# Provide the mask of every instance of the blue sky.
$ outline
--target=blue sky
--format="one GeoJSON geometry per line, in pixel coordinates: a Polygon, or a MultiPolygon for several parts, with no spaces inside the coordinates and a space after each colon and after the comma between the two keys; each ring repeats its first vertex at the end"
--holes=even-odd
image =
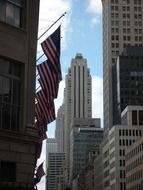
{"type": "MultiPolygon", "coordinates": [[[[56,112],[63,101],[63,90],[65,86],[64,78],[68,68],[71,62],[71,59],[75,57],[76,53],[82,53],[83,57],[87,59],[88,69],[89,67],[91,72],[92,78],[92,105],[93,117],[100,117],[103,124],[103,103],[102,99],[103,95],[103,91],[102,66],[102,33],[102,13],[101,0],[41,0],[40,6],[39,25],[39,36],[58,18],[66,11],[67,13],[65,17],[59,22],[45,35],[38,41],[38,56],[42,54],[40,46],[40,42],[44,40],[48,35],[54,31],[57,26],[61,23],[62,27],[61,31],[62,35],[61,46],[61,65],[63,76],[63,80],[60,84],[60,88],[59,92],[58,97],[55,101],[56,112]]],[[[48,126],[48,137],[54,137],[55,122],[54,122],[48,126]]],[[[39,162],[45,161],[45,146],[44,144],[41,157],[39,162]]],[[[44,177],[39,186],[39,190],[44,190],[44,177]]]]}

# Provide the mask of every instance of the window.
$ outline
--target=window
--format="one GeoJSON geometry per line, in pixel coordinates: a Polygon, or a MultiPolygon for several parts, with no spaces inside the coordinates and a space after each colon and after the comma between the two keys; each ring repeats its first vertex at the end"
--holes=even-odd
{"type": "Polygon", "coordinates": [[[19,130],[20,110],[21,105],[20,105],[21,85],[21,64],[16,63],[5,59],[0,58],[0,128],[17,131],[19,130]]]}
{"type": "Polygon", "coordinates": [[[12,162],[1,161],[0,164],[0,181],[15,182],[16,180],[16,164],[12,162]]]}
{"type": "Polygon", "coordinates": [[[143,125],[143,111],[139,111],[139,125],[143,125]]]}
{"type": "Polygon", "coordinates": [[[22,23],[21,24],[22,18],[22,0],[0,0],[0,21],[1,21],[5,22],[14,26],[21,27],[22,23]]]}
{"type": "Polygon", "coordinates": [[[120,177],[121,179],[123,175],[122,174],[122,170],[120,170],[120,177]]]}
{"type": "Polygon", "coordinates": [[[133,125],[137,125],[137,111],[133,110],[132,113],[132,123],[133,125]]]}

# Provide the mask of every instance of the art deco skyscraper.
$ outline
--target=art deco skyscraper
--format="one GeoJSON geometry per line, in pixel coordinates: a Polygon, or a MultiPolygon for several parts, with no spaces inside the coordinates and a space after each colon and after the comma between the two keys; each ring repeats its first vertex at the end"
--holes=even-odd
{"type": "Polygon", "coordinates": [[[89,69],[87,67],[87,61],[81,54],[77,54],[74,60],[73,58],[71,62],[71,67],[69,68],[68,73],[66,76],[66,80],[65,97],[64,101],[65,103],[65,126],[64,130],[65,138],[64,136],[65,149],[67,165],[69,166],[69,148],[70,148],[69,144],[69,140],[71,129],[71,121],[75,118],[91,118],[92,114],[91,97],[91,77],[89,69]]]}
{"type": "Polygon", "coordinates": [[[116,100],[116,88],[115,90],[116,82],[116,72],[113,67],[116,63],[116,59],[119,54],[121,54],[124,48],[129,45],[138,45],[143,44],[143,1],[141,0],[102,0],[103,8],[103,73],[104,101],[104,125],[105,129],[107,129],[111,128],[113,124],[116,124],[116,118],[115,118],[113,113],[116,113],[116,109],[117,105],[116,100]]]}
{"type": "Polygon", "coordinates": [[[64,103],[58,110],[57,115],[56,122],[55,137],[57,141],[57,151],[60,152],[64,152],[64,120],[65,116],[64,107],[64,103]]]}
{"type": "Polygon", "coordinates": [[[77,54],[75,58],[76,59],[72,59],[71,64],[71,68],[69,68],[68,73],[66,77],[66,99],[67,97],[65,104],[69,107],[71,112],[70,114],[72,118],[86,118],[91,117],[92,113],[91,108],[91,77],[89,71],[89,70],[87,67],[87,60],[83,58],[81,54],[77,54]]]}

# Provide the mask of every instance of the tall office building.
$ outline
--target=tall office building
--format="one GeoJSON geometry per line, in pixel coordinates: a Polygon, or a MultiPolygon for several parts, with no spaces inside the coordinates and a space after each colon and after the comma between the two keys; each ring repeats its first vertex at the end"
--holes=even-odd
{"type": "Polygon", "coordinates": [[[45,187],[47,190],[48,186],[48,169],[49,165],[48,167],[49,158],[49,154],[52,153],[57,153],[58,147],[57,140],[54,138],[47,138],[46,143],[46,178],[45,176],[46,180],[45,186],[46,185],[45,187]]]}
{"type": "Polygon", "coordinates": [[[104,126],[106,130],[112,127],[112,126],[115,122],[115,119],[113,113],[115,113],[117,104],[116,101],[116,90],[114,85],[116,84],[116,74],[115,70],[112,70],[114,64],[116,64],[116,59],[119,54],[121,54],[124,48],[129,45],[136,45],[143,44],[143,1],[141,0],[102,0],[103,8],[103,76],[104,98],[104,126]]]}
{"type": "Polygon", "coordinates": [[[143,46],[128,46],[119,57],[118,57],[116,66],[117,76],[117,102],[118,102],[117,106],[118,110],[115,114],[120,117],[115,117],[119,124],[121,121],[121,114],[125,107],[129,105],[143,105],[143,97],[142,99],[143,93],[143,46]]]}
{"type": "Polygon", "coordinates": [[[48,166],[48,188],[46,189],[51,190],[57,189],[56,188],[56,183],[57,179],[62,173],[61,169],[62,169],[65,159],[65,154],[63,153],[49,153],[48,166]]]}
{"type": "Polygon", "coordinates": [[[66,156],[67,167],[69,167],[69,163],[70,145],[70,141],[69,137],[70,137],[71,126],[71,122],[73,118],[91,118],[92,114],[91,97],[91,77],[89,69],[87,67],[87,60],[80,54],[76,54],[75,58],[71,60],[71,66],[68,70],[68,74],[66,76],[66,81],[65,79],[66,84],[65,91],[65,100],[64,98],[65,106],[65,113],[64,138],[64,144],[66,156]]]}
{"type": "Polygon", "coordinates": [[[36,68],[35,68],[37,44],[38,17],[39,13],[39,0],[9,0],[2,1],[0,3],[0,189],[25,189],[27,190],[32,188],[34,181],[33,177],[35,168],[35,160],[36,144],[38,140],[38,136],[36,128],[34,124],[35,108],[35,86],[36,68]]]}
{"type": "Polygon", "coordinates": [[[100,145],[101,142],[103,138],[103,128],[100,128],[100,119],[91,118],[89,119],[74,119],[72,123],[72,128],[70,136],[70,179],[71,181],[77,177],[77,175],[79,175],[82,169],[85,169],[86,165],[87,167],[89,157],[89,153],[92,151],[95,146],[100,145]]]}
{"type": "Polygon", "coordinates": [[[64,109],[64,105],[62,105],[58,110],[56,121],[55,138],[56,136],[57,144],[57,151],[60,152],[64,152],[64,117],[65,119],[64,114],[65,114],[64,109]]]}

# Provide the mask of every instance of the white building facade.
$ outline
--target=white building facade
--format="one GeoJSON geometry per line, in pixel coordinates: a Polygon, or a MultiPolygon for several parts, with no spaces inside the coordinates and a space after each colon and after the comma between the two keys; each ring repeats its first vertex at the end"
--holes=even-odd
{"type": "Polygon", "coordinates": [[[141,106],[127,106],[123,112],[122,113],[122,123],[124,123],[125,124],[113,126],[111,130],[109,132],[109,180],[110,178],[109,189],[112,190],[126,190],[126,156],[125,158],[127,148],[131,146],[137,140],[143,135],[143,125],[139,125],[139,115],[140,111],[143,111],[143,107],[141,106]],[[135,120],[137,121],[135,125],[135,120]]]}

